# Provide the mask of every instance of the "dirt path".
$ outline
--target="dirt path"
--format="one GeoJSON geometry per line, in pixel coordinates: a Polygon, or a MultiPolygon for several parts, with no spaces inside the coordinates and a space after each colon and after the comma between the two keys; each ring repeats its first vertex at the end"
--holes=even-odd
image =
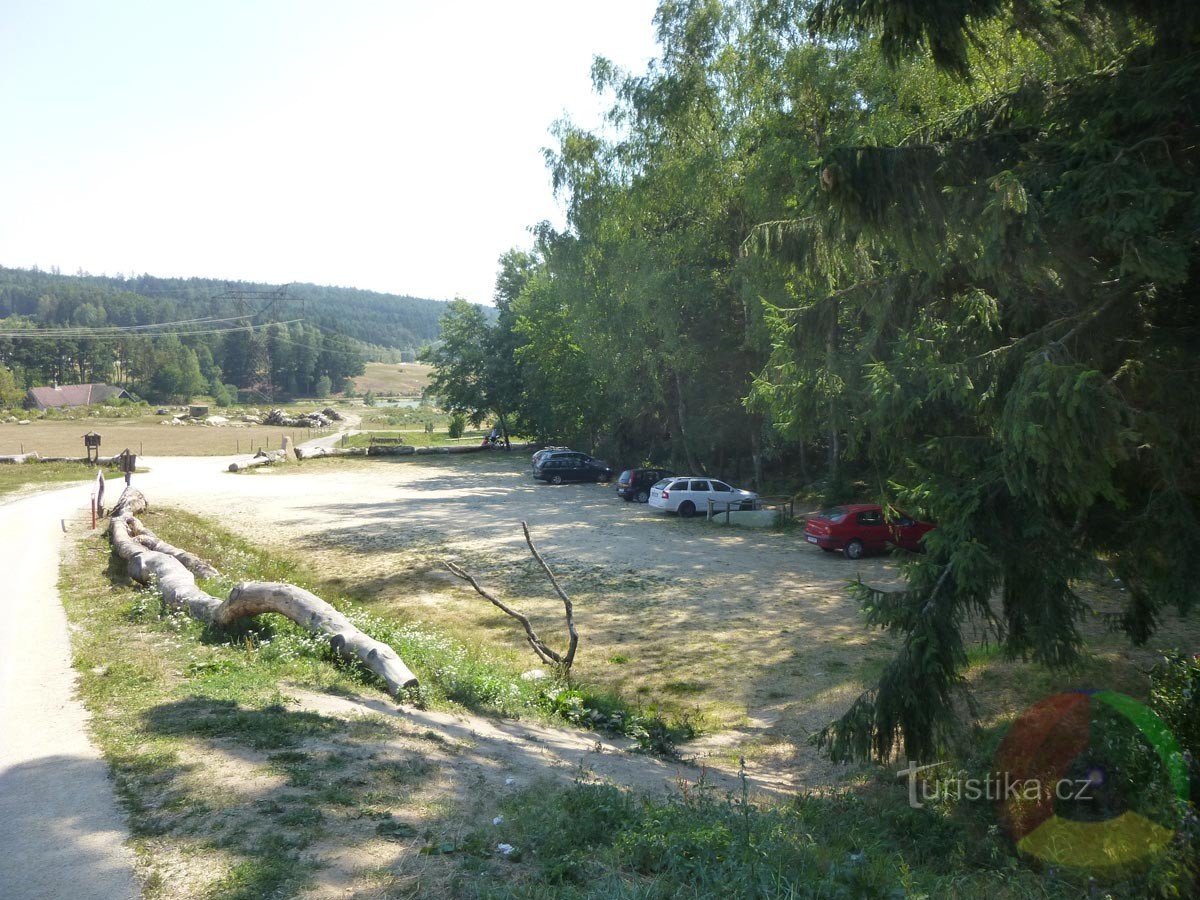
{"type": "MultiPolygon", "coordinates": [[[[607,781],[658,795],[682,781],[695,781],[703,775],[708,784],[723,792],[738,792],[739,780],[727,771],[705,771],[698,765],[636,753],[635,741],[617,740],[596,733],[555,728],[532,722],[504,720],[461,713],[450,713],[396,706],[386,701],[315,693],[292,687],[288,692],[301,710],[339,718],[367,717],[375,714],[397,719],[412,727],[435,731],[447,739],[473,748],[473,752],[454,760],[454,768],[489,768],[511,775],[511,780],[520,786],[548,778],[570,781],[584,774],[588,780],[607,781]]],[[[752,790],[760,794],[783,794],[783,788],[766,777],[747,777],[752,790]]],[[[461,771],[464,784],[475,774],[461,771]]]]}
{"type": "Polygon", "coordinates": [[[86,505],[87,487],[79,485],[20,498],[0,505],[0,566],[6,586],[0,591],[0,613],[5,624],[0,630],[0,895],[9,900],[64,898],[110,900],[136,896],[125,822],[116,805],[106,765],[86,734],[87,713],[75,695],[68,626],[57,592],[63,521],[86,505]]]}
{"type": "Polygon", "coordinates": [[[299,448],[307,449],[324,448],[331,448],[337,445],[344,435],[351,435],[355,434],[362,420],[361,416],[351,413],[343,413],[344,418],[339,424],[338,430],[333,433],[304,442],[298,445],[299,448]]]}

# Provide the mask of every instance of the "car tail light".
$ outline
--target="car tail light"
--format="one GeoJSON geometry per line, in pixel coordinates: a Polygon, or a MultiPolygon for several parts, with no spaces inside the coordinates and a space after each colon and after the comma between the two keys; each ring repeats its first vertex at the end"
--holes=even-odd
{"type": "Polygon", "coordinates": [[[667,498],[668,500],[670,495],[668,490],[663,490],[661,494],[662,499],[666,500],[667,498]]]}

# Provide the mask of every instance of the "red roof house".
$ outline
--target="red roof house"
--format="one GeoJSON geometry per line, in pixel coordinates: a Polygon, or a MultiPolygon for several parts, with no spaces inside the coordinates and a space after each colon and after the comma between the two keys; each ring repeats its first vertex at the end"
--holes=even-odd
{"type": "Polygon", "coordinates": [[[31,388],[27,393],[27,406],[33,409],[44,410],[52,408],[64,408],[106,403],[115,399],[129,398],[128,392],[123,388],[102,383],[76,385],[61,385],[31,388]]]}

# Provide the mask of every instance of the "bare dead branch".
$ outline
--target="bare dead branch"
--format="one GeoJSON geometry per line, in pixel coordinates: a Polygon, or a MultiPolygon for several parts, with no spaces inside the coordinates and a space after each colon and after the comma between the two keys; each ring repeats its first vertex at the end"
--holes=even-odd
{"type": "Polygon", "coordinates": [[[563,603],[569,636],[568,648],[565,655],[560,655],[539,638],[528,618],[517,610],[509,606],[480,585],[477,580],[455,563],[444,560],[445,567],[455,576],[471,585],[477,593],[507,615],[517,620],[523,627],[528,643],[543,662],[559,667],[565,673],[569,673],[575,657],[579,639],[573,616],[573,604],[533,542],[526,522],[522,521],[521,526],[530,551],[550,581],[555,591],[563,603]]]}
{"type": "Polygon", "coordinates": [[[573,617],[573,605],[571,600],[561,587],[556,577],[533,543],[527,523],[522,521],[522,529],[529,549],[549,579],[556,592],[563,602],[565,610],[565,616],[569,634],[569,646],[562,663],[563,667],[569,670],[573,662],[578,643],[578,636],[573,617]]]}
{"type": "Polygon", "coordinates": [[[475,590],[479,594],[503,612],[521,623],[526,635],[527,641],[542,661],[548,664],[559,666],[565,665],[563,659],[543,642],[537,635],[527,617],[505,604],[485,589],[469,574],[454,563],[446,561],[445,565],[449,571],[457,577],[469,583],[475,590]]]}

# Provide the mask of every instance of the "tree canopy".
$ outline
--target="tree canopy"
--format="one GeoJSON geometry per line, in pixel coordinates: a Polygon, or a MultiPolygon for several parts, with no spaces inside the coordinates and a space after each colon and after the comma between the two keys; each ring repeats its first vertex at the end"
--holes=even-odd
{"type": "Polygon", "coordinates": [[[1200,573],[1200,479],[1192,448],[1198,436],[1196,291],[1200,213],[1197,195],[1200,20],[1193,3],[1050,0],[876,3],[865,0],[665,0],[656,14],[662,55],[640,74],[596,60],[593,79],[613,99],[607,129],[594,133],[560,121],[547,166],[568,212],[564,230],[538,225],[534,245],[503,281],[507,292],[494,326],[460,308],[445,324],[478,335],[509,374],[481,376],[486,354],[434,357],[442,392],[507,390],[506,409],[535,437],[585,444],[627,465],[650,460],[814,492],[830,501],[871,500],[935,520],[925,554],[904,560],[902,592],[856,585],[869,624],[898,634],[901,647],[875,685],[821,735],[834,757],[932,757],[959,733],[967,626],[982,626],[1010,657],[1069,667],[1081,653],[1079,579],[1105,571],[1127,586],[1125,609],[1111,622],[1137,642],[1148,640],[1168,605],[1187,611],[1200,573]]]}

